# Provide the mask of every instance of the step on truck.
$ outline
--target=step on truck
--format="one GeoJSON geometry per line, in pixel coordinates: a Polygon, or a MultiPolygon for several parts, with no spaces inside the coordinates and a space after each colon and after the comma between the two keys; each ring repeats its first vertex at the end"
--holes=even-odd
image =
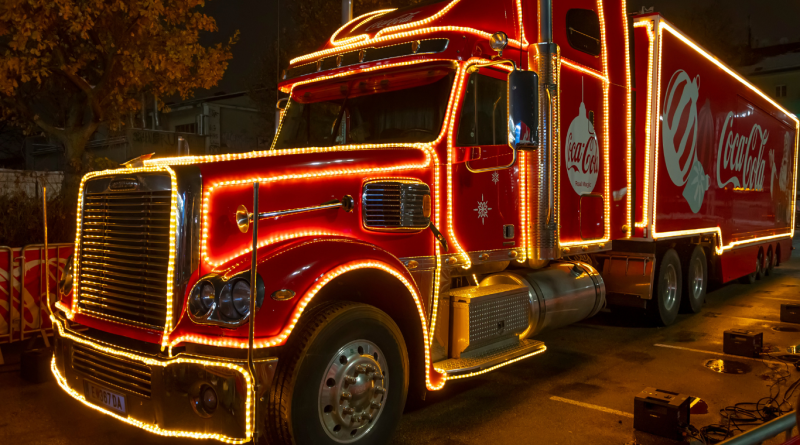
{"type": "Polygon", "coordinates": [[[52,370],[62,389],[87,406],[152,433],[236,443],[263,440],[273,444],[386,443],[397,424],[407,399],[545,352],[539,333],[588,318],[607,308],[664,325],[674,322],[679,311],[700,312],[709,281],[758,280],[789,257],[794,224],[799,120],[658,14],[628,14],[624,0],[453,0],[410,8],[370,12],[342,25],[318,51],[291,59],[278,87],[289,96],[271,149],[241,153],[134,159],[125,168],[89,173],[80,185],[74,256],[61,282],[52,314],[57,335],[52,370]]]}

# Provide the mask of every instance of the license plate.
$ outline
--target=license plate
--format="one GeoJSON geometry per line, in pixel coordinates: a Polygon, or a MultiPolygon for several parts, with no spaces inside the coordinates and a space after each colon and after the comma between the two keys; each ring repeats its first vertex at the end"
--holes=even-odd
{"type": "Polygon", "coordinates": [[[127,409],[126,396],[117,392],[112,391],[88,381],[84,380],[85,399],[91,403],[108,408],[120,414],[127,415],[127,409]]]}

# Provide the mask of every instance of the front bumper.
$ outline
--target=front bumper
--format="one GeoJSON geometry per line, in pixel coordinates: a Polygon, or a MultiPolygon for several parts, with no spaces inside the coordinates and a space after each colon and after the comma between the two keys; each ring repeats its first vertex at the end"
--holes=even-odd
{"type": "MultiPolygon", "coordinates": [[[[51,367],[58,383],[67,393],[90,407],[130,424],[159,435],[203,439],[213,439],[229,443],[243,443],[251,440],[255,423],[255,385],[246,362],[224,359],[216,359],[180,354],[176,357],[168,358],[149,355],[100,342],[67,330],[56,319],[55,352],[51,367]],[[125,396],[126,412],[117,412],[92,402],[84,395],[85,381],[125,396]],[[211,386],[217,394],[218,406],[211,414],[205,412],[194,403],[199,396],[200,387],[211,386]]],[[[257,363],[257,374],[262,375],[267,368],[274,371],[276,359],[266,359],[257,363]]]]}

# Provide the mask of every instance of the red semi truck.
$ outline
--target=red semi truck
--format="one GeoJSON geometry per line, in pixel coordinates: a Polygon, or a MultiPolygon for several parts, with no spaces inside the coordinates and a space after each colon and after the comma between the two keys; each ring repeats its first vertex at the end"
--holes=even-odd
{"type": "Polygon", "coordinates": [[[292,60],[279,87],[290,96],[271,150],[244,153],[133,160],[126,168],[87,174],[80,187],[74,256],[60,286],[52,317],[57,333],[52,370],[62,388],[85,405],[157,434],[243,443],[260,437],[274,443],[385,443],[399,421],[406,399],[444,388],[448,380],[468,378],[544,352],[538,333],[592,316],[605,307],[633,306],[657,323],[672,324],[680,308],[700,312],[709,280],[758,279],[791,255],[799,120],[657,14],[627,15],[625,1],[607,0],[451,0],[408,9],[376,11],[356,18],[337,30],[319,51],[292,60]]]}

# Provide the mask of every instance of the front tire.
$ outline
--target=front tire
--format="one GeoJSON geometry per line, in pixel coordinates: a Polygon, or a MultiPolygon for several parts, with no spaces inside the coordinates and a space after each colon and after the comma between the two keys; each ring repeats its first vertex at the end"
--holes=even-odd
{"type": "Polygon", "coordinates": [[[708,277],[707,262],[704,250],[702,246],[696,246],[693,251],[687,266],[686,276],[683,296],[682,297],[682,308],[685,312],[698,313],[700,312],[704,303],[707,290],[708,277]]]}
{"type": "Polygon", "coordinates": [[[329,302],[311,309],[304,314],[283,349],[270,396],[266,422],[266,435],[269,444],[382,444],[388,442],[402,414],[409,385],[409,361],[407,351],[400,329],[387,314],[372,306],[350,302],[329,302]]]}
{"type": "Polygon", "coordinates": [[[648,306],[648,311],[651,318],[658,324],[666,326],[671,325],[675,320],[678,314],[681,303],[682,279],[681,266],[679,257],[677,253],[674,249],[669,249],[663,255],[659,264],[655,286],[656,293],[648,306]]]}

